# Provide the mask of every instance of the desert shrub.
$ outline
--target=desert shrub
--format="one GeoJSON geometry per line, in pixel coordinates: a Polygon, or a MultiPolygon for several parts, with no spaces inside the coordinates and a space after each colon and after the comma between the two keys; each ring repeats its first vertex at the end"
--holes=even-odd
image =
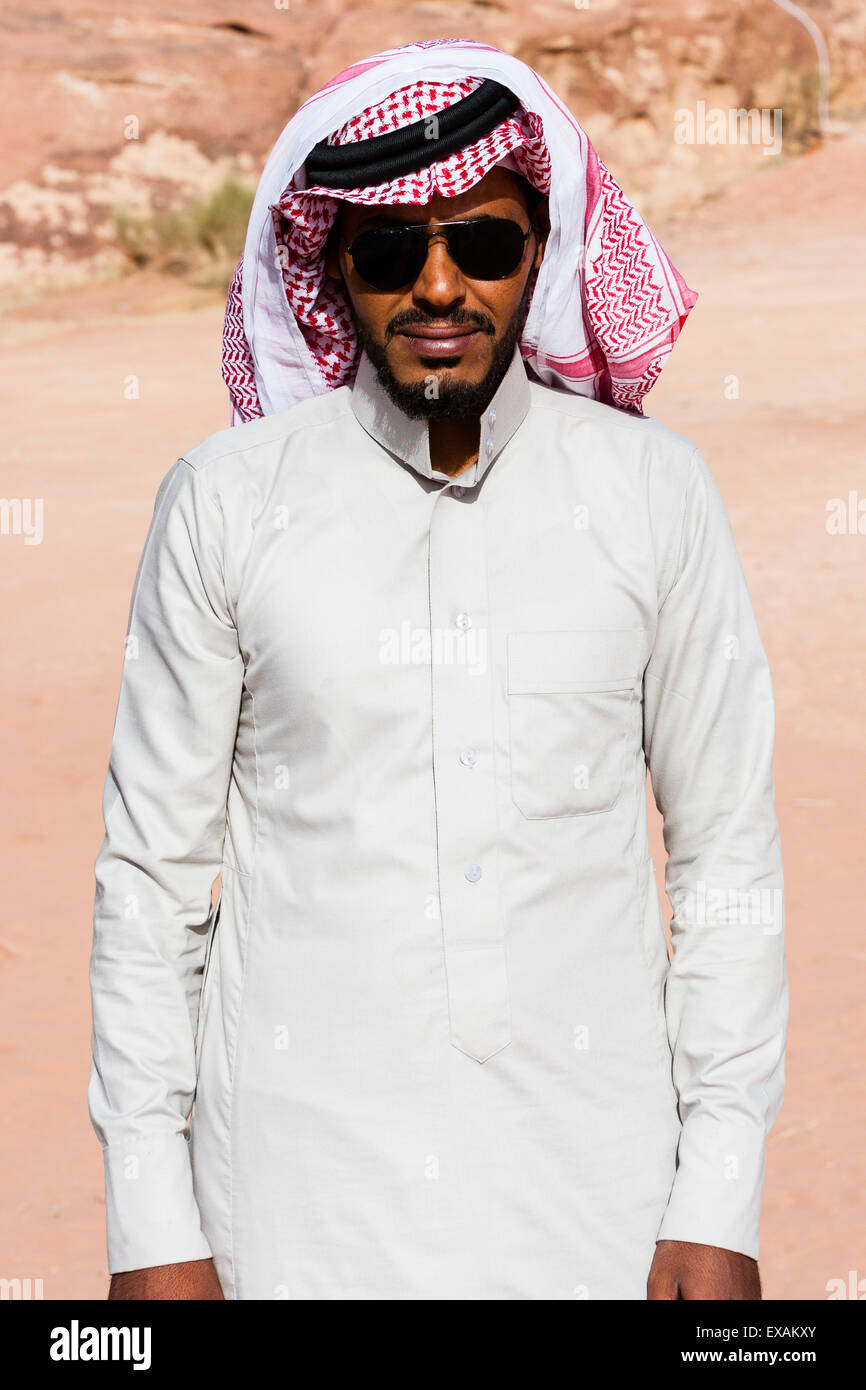
{"type": "Polygon", "coordinates": [[[139,269],[148,266],[167,272],[187,276],[201,283],[228,284],[233,269],[242,250],[255,189],[230,176],[212,192],[194,199],[181,207],[162,210],[147,218],[132,217],[124,208],[116,209],[113,216],[115,238],[132,266],[139,269]]]}

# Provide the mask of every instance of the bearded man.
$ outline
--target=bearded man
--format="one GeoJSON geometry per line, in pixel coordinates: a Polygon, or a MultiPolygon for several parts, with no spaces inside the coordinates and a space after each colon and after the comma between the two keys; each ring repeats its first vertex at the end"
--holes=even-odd
{"type": "Polygon", "coordinates": [[[773,700],[768,668],[725,509],[703,456],[690,441],[643,415],[642,404],[696,299],[596,154],[576,119],[532,68],[488,45],[454,38],[391,49],[345,71],[304,103],[275,146],[262,177],[227,310],[223,353],[234,423],[192,449],[163,477],[135,582],[96,869],[90,1114],[105,1151],[110,1298],[359,1299],[741,1299],[761,1296],[757,1265],[765,1138],[781,1104],[787,1007],[779,837],[772,796],[773,700]],[[647,829],[646,771],[664,820],[673,956],[665,944],[647,829]]]}

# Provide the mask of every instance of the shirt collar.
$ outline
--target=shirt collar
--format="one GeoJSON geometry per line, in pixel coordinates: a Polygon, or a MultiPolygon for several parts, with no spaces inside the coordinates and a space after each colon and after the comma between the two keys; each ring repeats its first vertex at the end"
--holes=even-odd
{"type": "MultiPolygon", "coordinates": [[[[430,458],[428,420],[411,418],[396,406],[378,379],[375,367],[363,349],[351,397],[353,413],[365,431],[383,447],[399,457],[423,477],[449,482],[454,480],[432,467],[430,458]]],[[[530,385],[518,345],[515,346],[511,363],[497,390],[480,418],[479,456],[476,462],[458,476],[460,485],[471,486],[480,481],[493,461],[509,441],[528,412],[531,398],[530,385]]]]}

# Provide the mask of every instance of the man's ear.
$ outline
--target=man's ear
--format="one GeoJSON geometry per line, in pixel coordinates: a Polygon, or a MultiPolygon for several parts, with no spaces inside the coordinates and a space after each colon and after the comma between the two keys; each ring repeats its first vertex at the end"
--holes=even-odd
{"type": "Polygon", "coordinates": [[[532,224],[536,233],[537,247],[534,262],[534,268],[540,268],[550,229],[548,198],[543,195],[539,200],[532,217],[532,224]]]}

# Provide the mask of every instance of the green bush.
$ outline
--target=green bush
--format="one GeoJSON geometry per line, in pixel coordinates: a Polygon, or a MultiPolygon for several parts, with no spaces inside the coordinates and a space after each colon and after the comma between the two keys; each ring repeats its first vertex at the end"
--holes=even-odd
{"type": "Polygon", "coordinates": [[[133,218],[123,207],[114,211],[113,223],[116,240],[133,267],[140,268],[148,266],[171,273],[190,276],[200,283],[228,285],[232,271],[242,250],[255,190],[231,176],[225,182],[208,195],[193,200],[183,207],[159,212],[148,218],[133,218]]]}

